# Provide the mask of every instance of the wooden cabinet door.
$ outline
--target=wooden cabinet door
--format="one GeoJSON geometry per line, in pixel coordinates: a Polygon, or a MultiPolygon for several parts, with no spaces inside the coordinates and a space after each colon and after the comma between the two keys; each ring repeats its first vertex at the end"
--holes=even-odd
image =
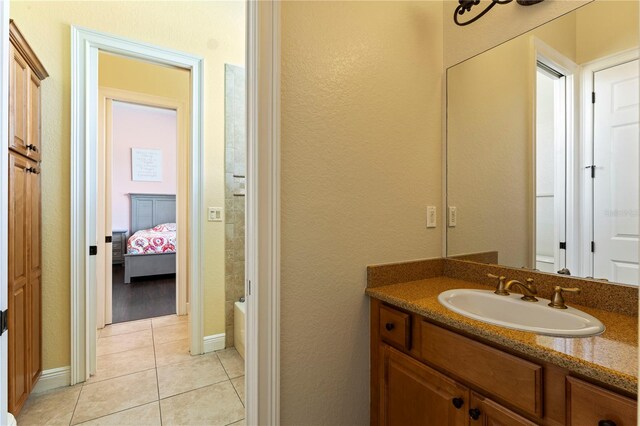
{"type": "Polygon", "coordinates": [[[42,336],[41,331],[41,277],[42,273],[41,254],[41,183],[40,172],[36,163],[31,163],[30,167],[35,171],[27,174],[28,186],[28,231],[29,239],[27,260],[29,277],[29,312],[30,316],[29,327],[30,348],[28,361],[31,387],[35,385],[41,374],[41,354],[42,350],[41,343],[42,336]]]}
{"type": "Polygon", "coordinates": [[[42,143],[41,132],[41,100],[40,87],[41,83],[37,76],[32,72],[30,70],[29,75],[28,100],[27,111],[29,115],[28,125],[29,129],[27,144],[27,156],[38,162],[41,157],[41,147],[42,143]]]}
{"type": "Polygon", "coordinates": [[[637,401],[629,398],[624,397],[615,393],[597,386],[572,377],[567,377],[567,426],[597,425],[601,424],[620,426],[637,426],[637,401]]]}
{"type": "Polygon", "coordinates": [[[28,94],[30,85],[30,71],[26,61],[15,48],[11,44],[10,51],[10,100],[9,137],[9,147],[14,150],[24,155],[28,155],[29,121],[30,119],[28,106],[31,101],[28,94]]]}
{"type": "Polygon", "coordinates": [[[17,154],[9,152],[9,226],[8,233],[9,241],[8,260],[9,282],[9,363],[9,390],[8,394],[9,410],[12,414],[17,414],[29,395],[31,381],[30,381],[28,353],[30,344],[29,337],[29,328],[30,318],[28,249],[30,236],[29,227],[29,174],[27,170],[31,165],[29,161],[17,154]]]}
{"type": "Polygon", "coordinates": [[[536,424],[497,403],[472,391],[469,413],[470,421],[470,426],[535,426],[536,424]]]}
{"type": "Polygon", "coordinates": [[[388,426],[461,426],[467,424],[469,404],[468,405],[469,390],[465,387],[387,345],[381,345],[382,377],[380,385],[380,424],[388,426]]]}

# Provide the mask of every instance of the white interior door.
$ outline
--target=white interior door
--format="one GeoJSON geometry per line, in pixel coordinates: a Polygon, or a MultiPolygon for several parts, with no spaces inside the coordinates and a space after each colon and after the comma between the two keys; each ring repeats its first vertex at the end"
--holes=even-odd
{"type": "Polygon", "coordinates": [[[627,284],[638,285],[638,257],[639,227],[638,219],[639,193],[639,78],[638,59],[594,73],[594,87],[596,95],[594,110],[594,158],[595,172],[593,202],[594,234],[593,261],[593,276],[627,284]]]}

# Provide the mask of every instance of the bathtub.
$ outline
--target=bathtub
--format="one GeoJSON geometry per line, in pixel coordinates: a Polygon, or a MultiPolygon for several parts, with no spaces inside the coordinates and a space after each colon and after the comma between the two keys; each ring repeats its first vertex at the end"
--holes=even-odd
{"type": "Polygon", "coordinates": [[[234,311],[234,345],[238,352],[244,360],[245,356],[245,326],[246,306],[246,302],[235,302],[234,311]]]}

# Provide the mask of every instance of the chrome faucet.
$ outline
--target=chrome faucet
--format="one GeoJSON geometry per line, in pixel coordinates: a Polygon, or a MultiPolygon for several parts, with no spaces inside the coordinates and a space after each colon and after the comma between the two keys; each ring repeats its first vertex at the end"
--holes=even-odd
{"type": "Polygon", "coordinates": [[[530,302],[536,302],[539,300],[534,296],[537,294],[537,290],[533,283],[533,278],[528,278],[525,284],[517,280],[510,280],[505,284],[504,289],[507,293],[513,286],[518,286],[521,290],[523,295],[522,300],[530,302]]]}

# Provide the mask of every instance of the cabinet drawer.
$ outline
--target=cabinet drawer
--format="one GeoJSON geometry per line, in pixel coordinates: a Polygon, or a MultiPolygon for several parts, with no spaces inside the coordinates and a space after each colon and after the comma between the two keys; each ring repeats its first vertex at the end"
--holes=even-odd
{"type": "Polygon", "coordinates": [[[597,425],[601,424],[606,425],[626,426],[637,425],[637,401],[622,396],[602,388],[572,377],[567,377],[567,425],[571,426],[592,425],[597,425]],[[611,423],[604,423],[608,420],[611,423]]]}
{"type": "Polygon", "coordinates": [[[421,351],[422,357],[431,363],[454,374],[461,379],[497,397],[526,412],[542,418],[542,367],[499,350],[451,332],[427,322],[423,321],[421,325],[422,338],[421,351]]]}
{"type": "Polygon", "coordinates": [[[383,340],[388,343],[405,350],[409,350],[411,346],[410,335],[410,315],[386,306],[380,306],[380,335],[383,340]]]}

